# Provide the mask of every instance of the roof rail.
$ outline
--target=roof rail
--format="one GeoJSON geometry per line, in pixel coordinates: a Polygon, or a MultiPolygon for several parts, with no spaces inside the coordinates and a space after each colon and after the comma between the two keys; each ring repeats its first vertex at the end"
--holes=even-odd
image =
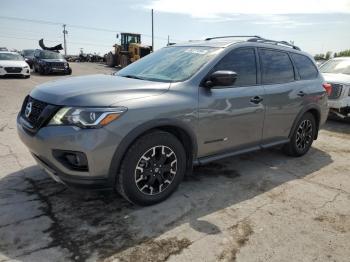
{"type": "Polygon", "coordinates": [[[274,40],[266,39],[259,37],[255,37],[257,38],[252,38],[247,40],[248,42],[252,42],[267,43],[278,45],[282,45],[290,47],[296,50],[297,50],[301,51],[302,50],[298,47],[285,41],[278,41],[274,40]]]}
{"type": "Polygon", "coordinates": [[[260,36],[252,35],[234,35],[232,36],[226,36],[212,37],[206,38],[205,41],[211,40],[214,39],[231,38],[237,38],[248,37],[258,39],[256,38],[261,38],[260,36]]]}

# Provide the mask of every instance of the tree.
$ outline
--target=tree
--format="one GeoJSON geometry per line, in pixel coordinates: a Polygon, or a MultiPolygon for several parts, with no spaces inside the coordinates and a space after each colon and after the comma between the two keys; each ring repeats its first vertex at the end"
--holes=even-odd
{"type": "Polygon", "coordinates": [[[325,59],[328,60],[331,58],[332,52],[330,51],[328,51],[325,56],[325,59]]]}

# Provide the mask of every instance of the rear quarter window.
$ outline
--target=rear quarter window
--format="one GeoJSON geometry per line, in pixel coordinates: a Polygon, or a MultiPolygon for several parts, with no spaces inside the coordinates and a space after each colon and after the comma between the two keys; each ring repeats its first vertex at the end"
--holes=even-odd
{"type": "Polygon", "coordinates": [[[313,62],[308,57],[303,55],[297,54],[292,53],[291,56],[293,60],[299,74],[301,80],[308,80],[317,78],[318,74],[318,71],[315,66],[313,62]]]}
{"type": "Polygon", "coordinates": [[[281,51],[266,49],[259,49],[259,53],[261,62],[262,72],[262,80],[263,84],[274,84],[291,82],[295,80],[294,75],[294,71],[292,63],[289,57],[288,53],[281,51]]]}

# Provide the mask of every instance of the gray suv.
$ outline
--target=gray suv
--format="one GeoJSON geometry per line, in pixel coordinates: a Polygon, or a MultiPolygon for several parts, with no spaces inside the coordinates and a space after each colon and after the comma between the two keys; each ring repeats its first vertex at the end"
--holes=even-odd
{"type": "Polygon", "coordinates": [[[69,186],[106,187],[115,189],[128,200],[139,205],[150,205],[164,200],[174,192],[186,173],[190,173],[193,166],[235,155],[273,146],[282,145],[285,152],[292,156],[303,156],[317,137],[320,125],[324,123],[328,114],[327,101],[328,89],[312,58],[297,47],[287,43],[264,39],[256,36],[248,37],[229,36],[213,38],[165,47],[128,66],[113,75],[94,75],[70,78],[43,84],[36,87],[25,100],[17,120],[18,134],[37,161],[53,179],[69,186]]]}

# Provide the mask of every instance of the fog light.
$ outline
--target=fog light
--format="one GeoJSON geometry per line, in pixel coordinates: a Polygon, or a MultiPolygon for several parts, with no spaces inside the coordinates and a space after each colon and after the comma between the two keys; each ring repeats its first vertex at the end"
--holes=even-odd
{"type": "Polygon", "coordinates": [[[53,154],[56,159],[62,164],[66,167],[73,170],[84,171],[88,171],[88,163],[86,155],[82,152],[73,151],[57,150],[53,150],[53,154]]]}
{"type": "Polygon", "coordinates": [[[74,166],[81,167],[86,167],[87,165],[87,160],[84,154],[82,153],[73,153],[75,154],[67,153],[69,154],[65,154],[65,157],[70,164],[74,166]]]}

